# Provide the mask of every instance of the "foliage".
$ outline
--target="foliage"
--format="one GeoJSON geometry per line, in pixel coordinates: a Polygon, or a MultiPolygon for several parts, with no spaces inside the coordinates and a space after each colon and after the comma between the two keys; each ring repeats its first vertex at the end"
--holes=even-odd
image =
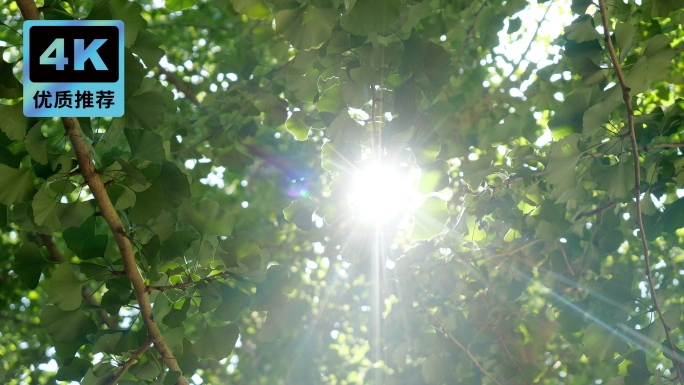
{"type": "Polygon", "coordinates": [[[8,384],[80,381],[84,384],[181,384],[201,378],[205,383],[266,384],[642,384],[681,383],[684,335],[680,326],[683,306],[684,180],[684,115],[683,9],[680,0],[571,1],[576,20],[553,42],[533,34],[537,44],[546,46],[550,60],[533,63],[524,58],[513,63],[497,50],[500,34],[507,44],[538,27],[523,24],[517,13],[527,8],[552,6],[551,0],[535,4],[520,0],[248,0],[137,2],[122,0],[45,1],[37,11],[31,1],[21,0],[2,7],[0,83],[0,381],[8,384]],[[21,114],[21,29],[32,9],[46,19],[119,19],[125,22],[126,113],[122,118],[28,119],[21,114]],[[378,226],[362,220],[349,202],[355,172],[379,163],[419,178],[413,187],[422,199],[407,214],[378,226]]]}

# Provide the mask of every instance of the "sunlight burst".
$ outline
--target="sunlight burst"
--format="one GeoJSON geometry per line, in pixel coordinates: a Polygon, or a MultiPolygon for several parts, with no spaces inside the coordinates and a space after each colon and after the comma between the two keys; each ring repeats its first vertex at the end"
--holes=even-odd
{"type": "Polygon", "coordinates": [[[366,169],[359,171],[355,176],[349,200],[357,216],[363,220],[375,222],[376,224],[383,223],[398,216],[406,207],[410,200],[411,186],[408,180],[394,170],[380,165],[374,165],[366,169]]]}

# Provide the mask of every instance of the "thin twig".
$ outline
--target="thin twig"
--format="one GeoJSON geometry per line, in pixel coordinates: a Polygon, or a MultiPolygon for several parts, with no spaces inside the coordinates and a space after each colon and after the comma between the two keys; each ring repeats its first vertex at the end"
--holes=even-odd
{"type": "Polygon", "coordinates": [[[497,385],[501,385],[501,383],[494,377],[484,368],[481,365],[473,355],[446,329],[442,322],[439,321],[429,309],[428,307],[423,304],[422,306],[426,312],[433,320],[441,331],[448,336],[448,338],[464,352],[478,369],[488,378],[497,385]]]}
{"type": "Polygon", "coordinates": [[[144,344],[137,350],[133,353],[133,357],[124,362],[120,369],[112,379],[111,378],[107,385],[116,385],[118,381],[128,370],[133,364],[137,362],[144,353],[149,349],[153,342],[151,338],[148,338],[144,344]]]}
{"type": "Polygon", "coordinates": [[[489,255],[479,258],[476,260],[480,260],[496,258],[501,257],[508,256],[513,254],[537,243],[541,241],[541,239],[535,239],[515,249],[508,251],[489,255]]]}
{"type": "Polygon", "coordinates": [[[631,91],[627,84],[623,73],[611,39],[606,5],[605,0],[599,0],[599,9],[603,25],[604,39],[620,85],[627,112],[629,134],[631,141],[635,175],[636,220],[638,225],[643,248],[645,269],[654,306],[662,324],[671,350],[672,361],[677,373],[677,377],[675,380],[681,382],[683,378],[677,356],[677,351],[670,332],[670,328],[667,324],[663,316],[656,293],[650,265],[648,241],[645,232],[642,215],[641,198],[641,183],[639,149],[636,137],[634,125],[634,113],[631,101],[630,92],[631,91]]]}
{"type": "Polygon", "coordinates": [[[222,272],[198,280],[194,280],[190,277],[187,281],[172,285],[167,285],[147,286],[145,290],[149,292],[154,291],[164,291],[177,289],[180,290],[186,290],[190,286],[194,285],[201,282],[210,282],[216,279],[221,278],[225,279],[230,277],[238,279],[238,277],[228,272],[222,272]]]}

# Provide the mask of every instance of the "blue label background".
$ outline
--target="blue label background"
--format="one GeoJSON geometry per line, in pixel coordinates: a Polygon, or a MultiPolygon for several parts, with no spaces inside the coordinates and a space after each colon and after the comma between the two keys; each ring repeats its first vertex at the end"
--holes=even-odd
{"type": "MultiPolygon", "coordinates": [[[[23,110],[26,117],[119,117],[124,115],[124,23],[119,20],[87,20],[42,20],[36,21],[32,20],[24,22],[24,50],[24,72],[23,76],[24,86],[23,110]],[[30,59],[29,40],[32,26],[114,26],[118,28],[119,46],[119,80],[114,83],[56,83],[34,83],[30,81],[30,59]],[[77,92],[91,91],[93,97],[93,108],[54,108],[54,95],[59,91],[69,91],[75,96],[77,92]],[[109,108],[98,108],[96,102],[96,91],[114,91],[114,104],[109,108]],[[51,100],[53,107],[49,108],[43,107],[36,109],[33,97],[38,91],[49,91],[52,95],[51,100]]],[[[77,105],[72,101],[73,106],[77,105]]]]}

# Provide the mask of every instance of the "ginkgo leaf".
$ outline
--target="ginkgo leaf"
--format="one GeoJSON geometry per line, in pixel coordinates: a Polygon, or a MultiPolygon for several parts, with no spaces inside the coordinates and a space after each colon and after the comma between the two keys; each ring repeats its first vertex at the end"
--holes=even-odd
{"type": "Polygon", "coordinates": [[[605,359],[612,359],[615,352],[622,353],[628,350],[629,346],[624,340],[622,336],[616,331],[607,326],[596,323],[591,323],[584,331],[584,336],[582,340],[585,355],[591,360],[601,361],[605,359]]]}
{"type": "Polygon", "coordinates": [[[30,170],[20,170],[9,167],[4,164],[0,164],[0,203],[6,205],[11,205],[15,203],[28,201],[33,195],[35,189],[30,179],[30,170]]]}
{"type": "Polygon", "coordinates": [[[238,326],[232,323],[221,327],[214,327],[208,326],[202,335],[193,347],[193,351],[198,357],[217,360],[222,360],[230,355],[240,334],[238,326]]]}
{"type": "Polygon", "coordinates": [[[577,184],[575,169],[578,162],[583,153],[577,147],[577,142],[579,139],[579,134],[572,134],[565,137],[553,145],[548,156],[548,162],[546,168],[546,177],[548,182],[552,185],[554,189],[563,190],[574,188],[577,184]]]}
{"type": "Polygon", "coordinates": [[[295,48],[303,50],[318,46],[328,39],[336,22],[336,17],[339,17],[339,11],[332,9],[317,8],[312,6],[305,6],[297,9],[284,9],[277,12],[275,16],[276,31],[289,41],[295,48]]]}
{"type": "Polygon", "coordinates": [[[139,29],[135,42],[129,49],[144,61],[146,68],[153,68],[165,54],[163,49],[159,48],[163,41],[156,35],[144,29],[139,29]]]}
{"type": "Polygon", "coordinates": [[[397,0],[357,0],[349,12],[342,17],[340,24],[346,30],[356,35],[364,36],[374,32],[384,31],[399,18],[401,1],[397,0]]]}
{"type": "Polygon", "coordinates": [[[234,9],[238,12],[247,15],[248,17],[262,19],[270,15],[270,10],[262,0],[230,0],[234,9]]]}
{"type": "Polygon", "coordinates": [[[606,193],[612,201],[618,201],[630,195],[630,192],[633,190],[635,182],[635,173],[634,166],[628,164],[624,162],[620,162],[611,166],[598,166],[591,172],[599,188],[606,191],[606,193]]]}
{"type": "Polygon", "coordinates": [[[74,274],[73,270],[70,263],[64,262],[53,272],[49,285],[46,292],[51,303],[57,306],[62,310],[67,311],[77,310],[81,306],[82,300],[82,292],[83,282],[78,279],[74,274]]]}
{"type": "Polygon", "coordinates": [[[25,145],[28,152],[35,161],[39,163],[44,165],[48,163],[48,156],[46,146],[47,142],[47,138],[42,135],[41,128],[42,122],[37,122],[28,132],[24,140],[25,145]]]}
{"type": "Polygon", "coordinates": [[[13,105],[0,104],[0,128],[7,136],[10,140],[22,140],[24,137],[29,127],[29,119],[23,113],[22,103],[17,103],[13,105]]]}
{"type": "Polygon", "coordinates": [[[415,240],[419,240],[430,239],[443,231],[445,227],[446,223],[449,219],[449,213],[447,209],[447,205],[445,201],[437,197],[428,197],[425,201],[418,209],[414,211],[414,226],[410,237],[415,240]]]}
{"type": "Polygon", "coordinates": [[[194,204],[187,202],[182,205],[179,212],[179,219],[187,223],[193,227],[204,237],[211,235],[229,236],[232,230],[232,217],[220,208],[218,203],[211,199],[204,199],[194,204]]]}
{"type": "Polygon", "coordinates": [[[62,310],[56,306],[48,305],[43,308],[40,318],[41,324],[45,329],[45,331],[57,341],[72,341],[92,333],[95,333],[98,329],[95,323],[86,314],[79,310],[69,311],[62,310]]]}
{"type": "Polygon", "coordinates": [[[40,277],[44,268],[50,264],[42,255],[37,245],[32,242],[25,242],[18,251],[14,254],[14,262],[13,269],[17,274],[25,285],[30,289],[35,289],[39,282],[40,277]]]}
{"type": "Polygon", "coordinates": [[[58,216],[57,207],[59,202],[47,194],[45,189],[41,189],[35,194],[32,205],[35,223],[40,226],[44,226],[53,230],[57,230],[62,226],[58,216]]]}

